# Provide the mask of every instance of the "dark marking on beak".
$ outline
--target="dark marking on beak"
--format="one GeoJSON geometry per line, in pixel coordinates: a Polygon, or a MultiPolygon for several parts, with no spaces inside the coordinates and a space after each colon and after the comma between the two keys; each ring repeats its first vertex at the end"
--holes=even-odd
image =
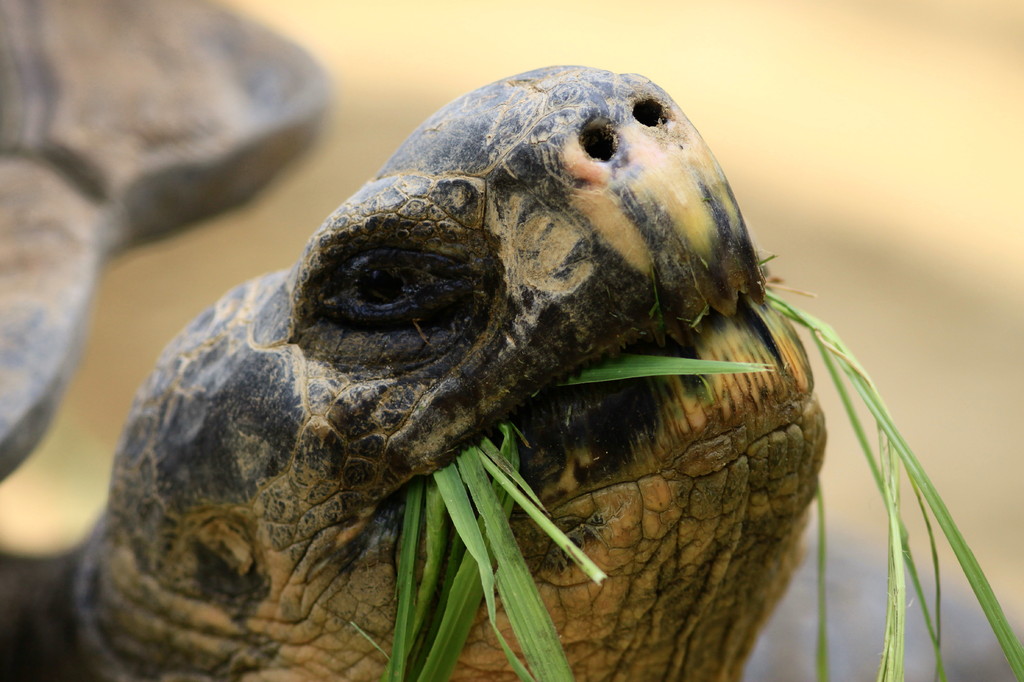
{"type": "Polygon", "coordinates": [[[650,381],[642,379],[581,386],[554,388],[545,399],[532,402],[516,417],[529,445],[520,447],[521,472],[544,498],[562,483],[563,472],[571,472],[575,487],[588,485],[613,475],[624,467],[624,458],[632,458],[635,444],[653,438],[660,424],[659,400],[655,380],[650,381]]]}

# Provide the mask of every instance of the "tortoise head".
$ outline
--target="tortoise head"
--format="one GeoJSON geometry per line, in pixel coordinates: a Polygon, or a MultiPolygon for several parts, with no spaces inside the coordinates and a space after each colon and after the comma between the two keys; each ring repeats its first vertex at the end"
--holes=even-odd
{"type": "MultiPolygon", "coordinates": [[[[241,286],[202,315],[170,346],[136,400],[115,467],[108,514],[90,546],[78,586],[98,656],[140,678],[164,669],[238,676],[290,671],[299,677],[377,678],[384,661],[350,624],[387,643],[393,622],[395,544],[403,483],[439,468],[502,419],[513,418],[527,434],[522,469],[558,519],[612,575],[597,592],[530,527],[519,523],[518,536],[581,678],[614,670],[664,675],[672,671],[736,675],[761,618],[783,584],[803,509],[812,495],[822,436],[805,359],[792,330],[763,303],[763,280],[744,223],[723,175],[693,127],[666,94],[644,78],[580,68],[551,68],[496,82],[449,104],[415,131],[377,176],[326,220],[294,268],[241,286]],[[595,388],[558,388],[561,378],[625,348],[654,353],[771,363],[776,371],[766,375],[629,381],[595,388]]],[[[503,658],[482,624],[473,632],[459,675],[504,671],[503,658]]]]}

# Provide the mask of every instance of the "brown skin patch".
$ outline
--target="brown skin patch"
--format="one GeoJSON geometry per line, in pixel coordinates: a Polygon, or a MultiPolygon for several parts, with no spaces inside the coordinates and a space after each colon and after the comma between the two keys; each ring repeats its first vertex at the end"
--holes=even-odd
{"type": "MultiPolygon", "coordinates": [[[[754,632],[780,593],[793,563],[791,554],[798,543],[804,510],[815,491],[815,477],[822,458],[821,413],[813,401],[804,404],[797,423],[780,427],[737,451],[732,440],[718,441],[723,452],[703,452],[701,456],[726,465],[696,477],[672,469],[590,492],[552,509],[552,515],[610,576],[601,586],[594,585],[545,540],[526,519],[514,517],[515,531],[539,582],[541,593],[558,629],[577,679],[600,680],[663,679],[730,679],[739,672],[754,632]],[[701,651],[699,656],[686,655],[686,651],[701,651]]],[[[462,659],[465,667],[454,679],[514,679],[484,617],[480,617],[462,659]]]]}

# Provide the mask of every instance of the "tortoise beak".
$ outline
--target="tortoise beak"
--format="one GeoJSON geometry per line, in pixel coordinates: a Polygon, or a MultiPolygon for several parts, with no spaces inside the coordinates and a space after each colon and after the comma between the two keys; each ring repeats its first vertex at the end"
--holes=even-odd
{"type": "Polygon", "coordinates": [[[567,168],[581,183],[573,198],[574,207],[586,216],[598,231],[635,269],[652,273],[666,331],[678,340],[686,337],[685,328],[695,328],[711,308],[729,316],[736,314],[738,297],[743,292],[760,304],[764,298],[764,280],[743,217],[726,179],[710,151],[684,115],[676,109],[671,118],[655,129],[636,123],[615,128],[616,155],[606,161],[589,157],[586,133],[567,147],[567,168]]]}

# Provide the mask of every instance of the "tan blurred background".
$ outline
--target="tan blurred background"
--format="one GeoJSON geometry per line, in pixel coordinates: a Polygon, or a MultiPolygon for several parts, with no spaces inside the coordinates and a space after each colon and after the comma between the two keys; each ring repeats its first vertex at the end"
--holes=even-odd
{"type": "MultiPolygon", "coordinates": [[[[556,63],[577,63],[648,75],[674,96],[718,155],[761,248],[779,255],[772,269],[792,286],[819,293],[815,301],[797,301],[835,325],[868,367],[1006,604],[1024,614],[1024,370],[1019,359],[1024,342],[1024,5],[1017,0],[815,0],[648,2],[381,3],[355,10],[336,0],[231,0],[239,9],[261,18],[314,52],[333,76],[338,101],[317,151],[252,206],[180,237],[128,254],[111,265],[96,304],[91,341],[57,423],[39,453],[0,488],[0,544],[45,552],[80,539],[101,509],[112,451],[135,388],[147,374],[161,348],[185,323],[237,282],[291,264],[318,223],[379,167],[398,143],[427,115],[459,94],[506,75],[556,63]]],[[[881,545],[885,538],[881,503],[823,372],[818,376],[833,427],[823,482],[830,522],[881,545]]]]}

